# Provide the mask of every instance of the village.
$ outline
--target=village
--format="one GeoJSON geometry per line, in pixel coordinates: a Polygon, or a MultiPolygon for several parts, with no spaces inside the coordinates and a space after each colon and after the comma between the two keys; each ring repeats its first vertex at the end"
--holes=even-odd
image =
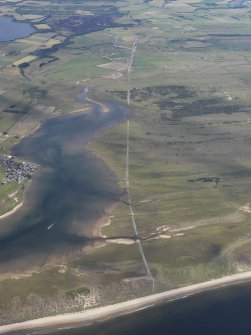
{"type": "Polygon", "coordinates": [[[5,175],[1,182],[1,184],[5,184],[13,182],[16,182],[21,183],[29,179],[31,179],[31,177],[38,169],[38,165],[33,163],[21,161],[16,160],[13,156],[7,155],[0,155],[0,168],[3,168],[5,175]]]}

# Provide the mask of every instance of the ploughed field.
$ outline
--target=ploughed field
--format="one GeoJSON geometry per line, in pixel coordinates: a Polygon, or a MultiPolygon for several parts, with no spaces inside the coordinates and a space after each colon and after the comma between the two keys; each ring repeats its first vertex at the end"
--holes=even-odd
{"type": "MultiPolygon", "coordinates": [[[[9,154],[12,147],[49,117],[75,112],[87,113],[91,106],[80,96],[84,86],[89,88],[89,96],[98,101],[114,100],[127,104],[130,91],[129,176],[132,207],[144,253],[155,282],[154,290],[160,291],[234,273],[250,270],[251,258],[250,215],[250,170],[251,166],[250,127],[250,61],[250,20],[245,2],[217,1],[210,5],[206,1],[192,2],[180,0],[170,2],[96,1],[81,2],[45,1],[42,6],[36,1],[25,1],[1,5],[2,13],[27,22],[37,29],[31,36],[14,41],[0,43],[0,148],[2,154],[9,154]],[[133,44],[137,38],[137,50],[132,70],[128,78],[127,66],[133,44]]],[[[123,194],[105,220],[106,225],[102,229],[102,246],[60,261],[53,259],[43,267],[38,263],[36,268],[28,266],[21,272],[14,268],[1,274],[0,286],[2,323],[97,306],[151,293],[152,286],[141,258],[131,220],[125,173],[127,142],[127,124],[121,124],[100,134],[89,145],[106,163],[117,176],[123,194]]],[[[10,183],[0,186],[0,214],[16,206],[13,194],[21,201],[24,185],[10,183]]],[[[71,218],[66,218],[65,226],[73,224],[71,218]]],[[[4,176],[4,170],[0,170],[0,177],[4,176]]]]}

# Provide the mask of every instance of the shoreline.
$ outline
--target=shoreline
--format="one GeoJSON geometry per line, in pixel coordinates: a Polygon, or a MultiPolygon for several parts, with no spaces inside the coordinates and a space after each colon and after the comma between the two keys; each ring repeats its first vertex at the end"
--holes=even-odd
{"type": "MultiPolygon", "coordinates": [[[[74,111],[61,115],[59,114],[60,115],[51,116],[44,120],[37,126],[31,131],[29,132],[24,136],[19,139],[21,139],[25,137],[33,135],[36,131],[40,130],[47,121],[51,119],[64,117],[69,115],[70,116],[73,114],[77,114],[77,113],[81,114],[87,110],[89,110],[89,108],[87,107],[82,110],[74,111]]],[[[13,214],[20,208],[24,205],[24,195],[22,196],[23,200],[18,204],[11,210],[1,215],[0,216],[0,220],[1,220],[10,216],[13,214]]],[[[25,190],[27,186],[28,185],[25,185],[25,190]]],[[[25,194],[25,191],[24,192],[25,194]]]]}
{"type": "MultiPolygon", "coordinates": [[[[60,115],[51,116],[44,120],[37,126],[31,131],[24,136],[19,139],[32,135],[37,131],[41,129],[45,122],[46,122],[51,119],[58,118],[66,116],[73,114],[77,114],[77,113],[81,114],[90,108],[84,108],[86,109],[75,111],[73,111],[66,114],[60,115]]],[[[13,214],[20,208],[24,205],[24,197],[24,193],[22,197],[23,199],[19,204],[18,204],[11,210],[1,215],[0,216],[0,220],[1,220],[10,216],[13,214]]],[[[25,185],[25,190],[27,186],[28,185],[25,185]]],[[[25,194],[25,191],[24,192],[25,194]]]]}
{"type": "MultiPolygon", "coordinates": [[[[82,249],[78,251],[76,255],[66,255],[64,259],[60,259],[60,262],[64,262],[69,259],[72,260],[74,256],[78,257],[84,254],[88,254],[96,248],[99,248],[106,244],[105,236],[103,236],[102,231],[103,227],[105,226],[113,208],[118,204],[119,200],[112,200],[111,203],[105,204],[105,209],[104,213],[100,213],[100,216],[94,221],[92,225],[88,225],[86,228],[86,235],[90,236],[91,239],[96,239],[93,245],[88,243],[82,249]]],[[[44,168],[41,164],[40,168],[25,187],[22,198],[20,203],[14,205],[15,207],[8,211],[0,215],[0,223],[5,220],[9,220],[13,215],[18,215],[23,206],[26,209],[28,203],[26,204],[27,199],[26,195],[28,190],[30,187],[34,188],[34,182],[36,177],[40,175],[44,168]]],[[[40,129],[50,119],[58,119],[70,117],[77,115],[82,115],[89,111],[91,112],[94,110],[95,106],[91,106],[80,110],[75,110],[66,114],[62,115],[55,115],[44,120],[34,129],[29,133],[25,136],[29,136],[40,129]]],[[[114,176],[118,180],[117,176],[105,162],[103,158],[99,156],[96,152],[92,150],[87,147],[89,140],[86,144],[86,150],[91,155],[98,159],[98,165],[100,160],[102,168],[103,163],[114,176]]],[[[8,277],[21,277],[27,274],[33,273],[33,266],[25,266],[25,271],[24,269],[22,274],[18,271],[8,271],[8,277]]],[[[58,260],[53,258],[53,260],[47,264],[51,265],[56,265],[58,262],[58,260]]],[[[47,263],[46,262],[39,266],[39,271],[42,270],[47,263]]],[[[105,113],[104,112],[99,104],[96,107],[101,113],[105,113]]],[[[95,133],[90,140],[91,142],[100,132],[95,133]]],[[[120,187],[118,187],[118,192],[120,192],[120,187]]],[[[4,273],[3,271],[0,275],[2,276],[4,273]]],[[[27,158],[22,158],[27,161],[27,158]]],[[[35,271],[37,273],[37,267],[35,271]]]]}
{"type": "Polygon", "coordinates": [[[0,334],[4,334],[12,331],[49,329],[52,328],[65,326],[69,327],[84,326],[90,322],[100,321],[135,312],[141,309],[153,307],[158,304],[165,303],[175,300],[185,298],[188,296],[201,293],[205,291],[214,290],[223,287],[250,281],[251,279],[251,271],[248,272],[230,275],[208,281],[195,284],[147,296],[106,306],[80,312],[56,315],[17,323],[0,326],[0,334]]]}
{"type": "Polygon", "coordinates": [[[35,127],[35,128],[21,138],[23,138],[32,135],[37,131],[41,129],[47,121],[51,120],[52,119],[64,117],[71,116],[73,114],[78,114],[76,113],[82,114],[82,113],[87,111],[88,109],[89,111],[92,110],[88,107],[81,110],[73,111],[63,114],[59,114],[51,116],[41,121],[39,125],[35,127]]]}
{"type": "Polygon", "coordinates": [[[20,208],[23,206],[24,201],[22,201],[11,210],[5,213],[0,216],[0,220],[1,220],[12,215],[13,214],[20,208]]]}

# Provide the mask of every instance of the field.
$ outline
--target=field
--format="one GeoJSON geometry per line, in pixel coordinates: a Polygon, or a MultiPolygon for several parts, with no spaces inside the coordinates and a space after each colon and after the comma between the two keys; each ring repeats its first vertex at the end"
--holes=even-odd
{"type": "MultiPolygon", "coordinates": [[[[35,25],[38,31],[30,37],[7,43],[0,43],[0,150],[8,153],[12,146],[47,118],[86,108],[76,98],[84,85],[88,85],[90,97],[99,101],[118,101],[126,105],[128,89],[130,93],[129,175],[133,211],[143,249],[155,282],[156,292],[251,269],[251,207],[251,145],[250,131],[251,105],[250,89],[251,67],[250,16],[247,7],[240,8],[227,1],[208,2],[183,0],[134,2],[130,1],[87,1],[84,7],[78,2],[50,1],[23,1],[20,5],[18,0],[0,7],[2,12],[35,25]],[[134,64],[128,81],[127,66],[133,44],[137,37],[137,49],[134,64]]],[[[93,249],[81,257],[58,264],[45,264],[45,268],[1,275],[0,287],[1,305],[1,323],[68,311],[79,310],[150,293],[152,288],[145,271],[132,225],[127,191],[119,203],[107,216],[102,232],[104,239],[102,247],[93,249]]],[[[126,190],[126,174],[127,124],[120,124],[99,136],[88,146],[104,159],[117,176],[121,187],[126,190]]],[[[14,207],[16,203],[8,196],[17,190],[17,185],[0,186],[0,214],[14,207]]]]}

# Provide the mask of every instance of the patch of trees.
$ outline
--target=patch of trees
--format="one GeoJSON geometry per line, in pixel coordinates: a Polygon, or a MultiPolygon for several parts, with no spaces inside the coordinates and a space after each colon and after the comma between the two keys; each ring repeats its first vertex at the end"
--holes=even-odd
{"type": "Polygon", "coordinates": [[[132,26],[127,24],[122,24],[116,23],[111,15],[107,14],[101,14],[99,15],[87,15],[83,16],[73,15],[68,17],[57,19],[49,23],[53,28],[55,30],[65,30],[69,31],[73,35],[80,35],[85,34],[96,31],[100,31],[108,28],[119,27],[127,27],[132,26]]]}

